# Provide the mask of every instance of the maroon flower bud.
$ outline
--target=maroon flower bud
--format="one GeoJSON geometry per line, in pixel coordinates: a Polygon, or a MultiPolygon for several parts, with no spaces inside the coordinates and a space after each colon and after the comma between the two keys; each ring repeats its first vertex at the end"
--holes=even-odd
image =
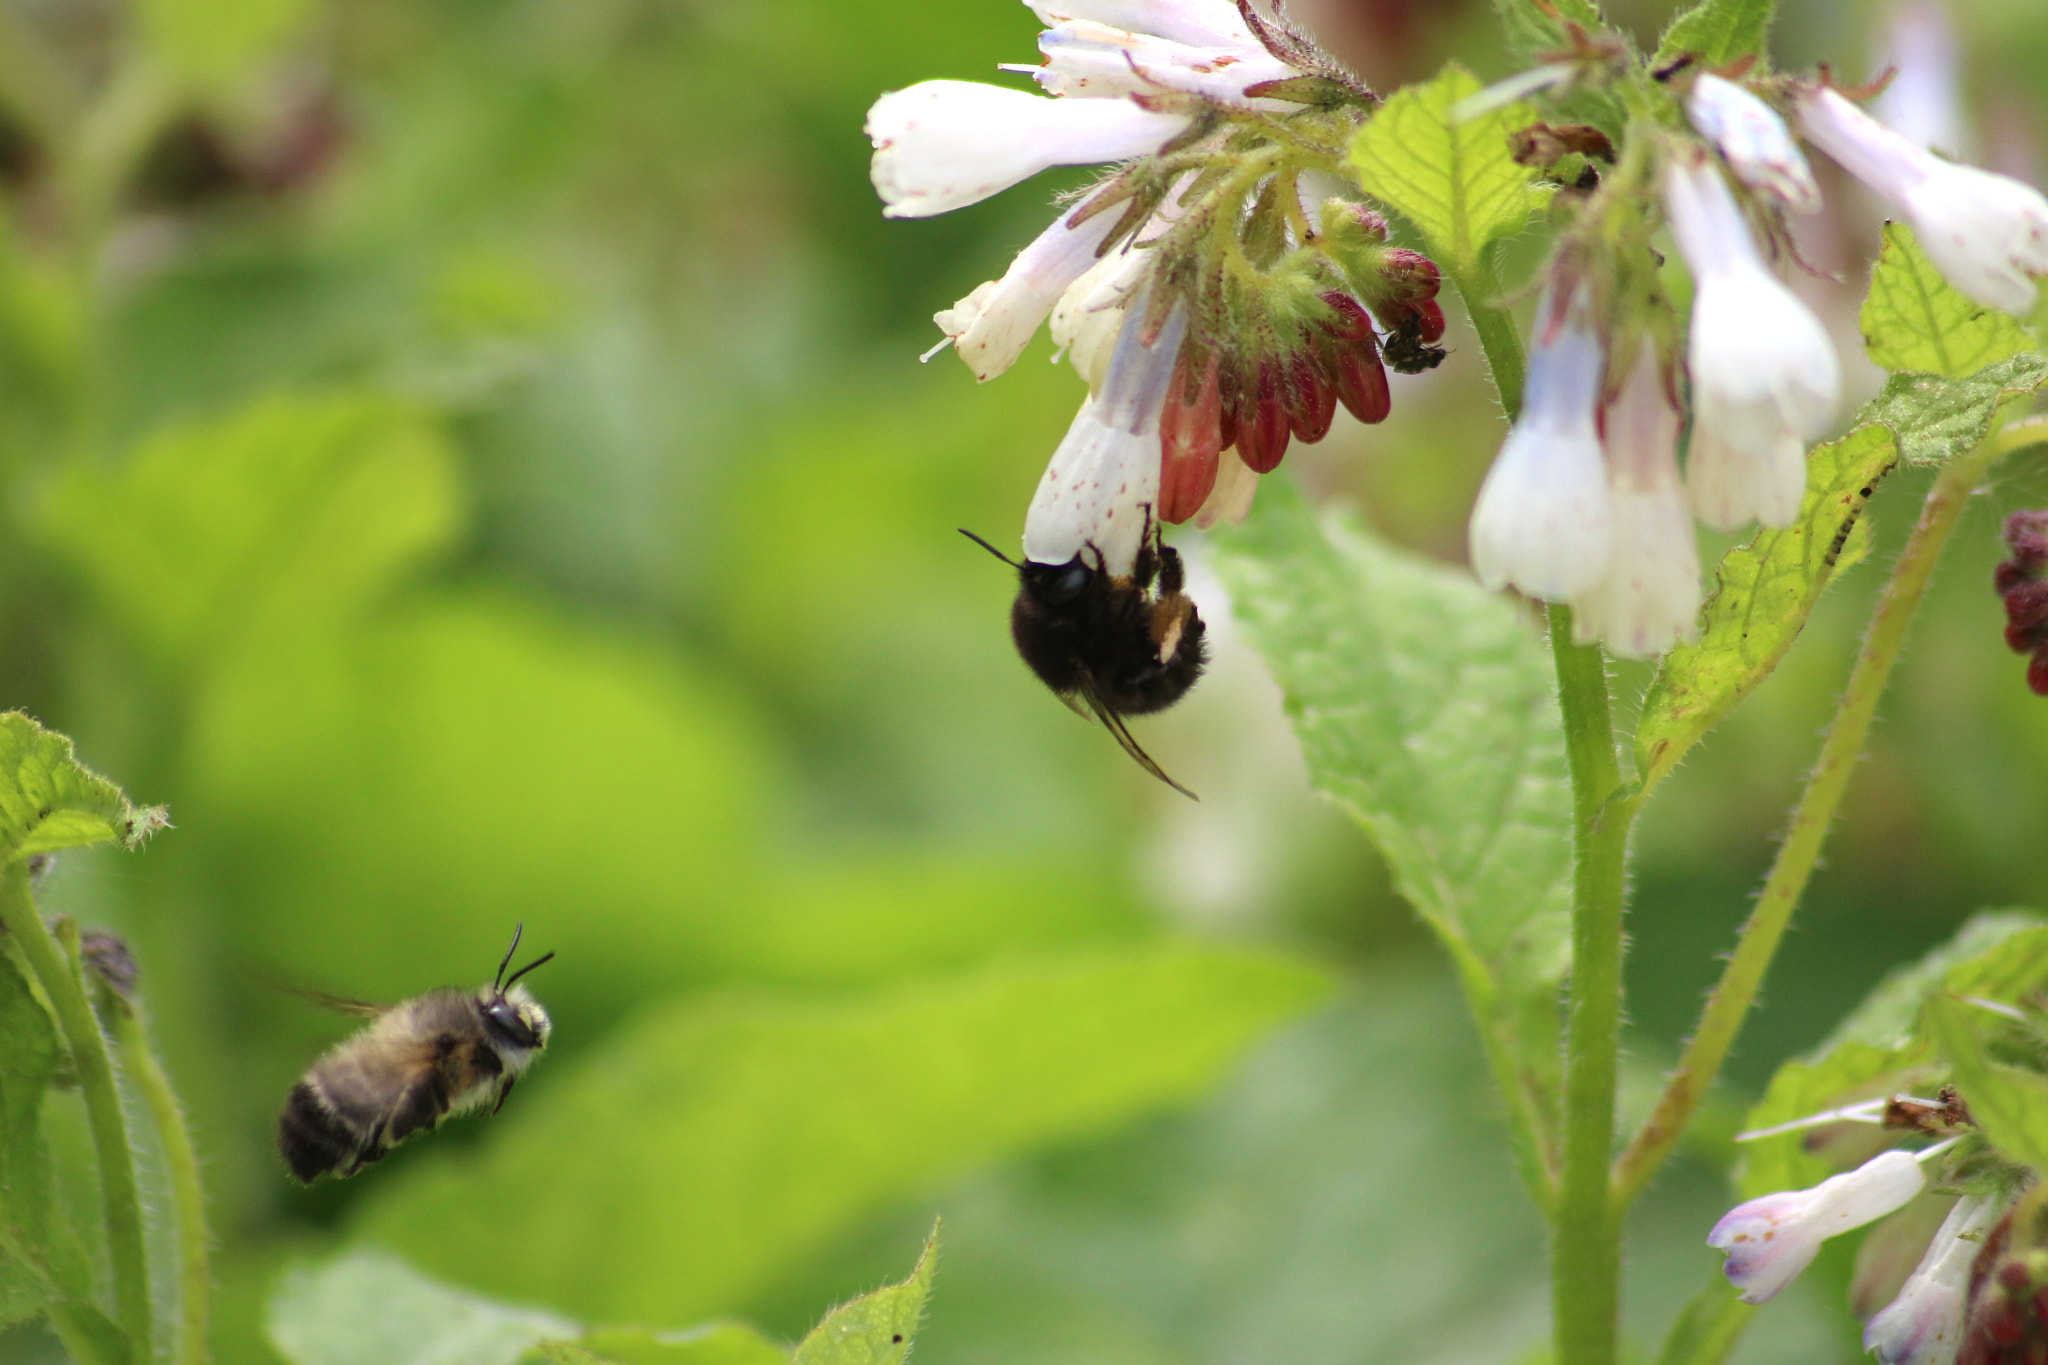
{"type": "Polygon", "coordinates": [[[2039,648],[2030,662],[2027,674],[2028,685],[2037,695],[2048,697],[2048,648],[2039,648]]]}
{"type": "Polygon", "coordinates": [[[2048,580],[2037,579],[2022,582],[2006,593],[2004,601],[2008,617],[2008,639],[2012,631],[2017,630],[2034,633],[2028,645],[2014,648],[2031,648],[2037,643],[2043,627],[2048,625],[2048,580]]]}
{"type": "Polygon", "coordinates": [[[1391,396],[1376,340],[1369,330],[1364,337],[1355,341],[1332,340],[1329,356],[1337,395],[1347,409],[1361,422],[1372,424],[1384,421],[1391,411],[1391,396]]]}
{"type": "Polygon", "coordinates": [[[2004,529],[2004,537],[2013,554],[2013,560],[2027,572],[2036,572],[2048,566],[2048,510],[2016,512],[2007,519],[2004,529]]]}
{"type": "Polygon", "coordinates": [[[1184,522],[1198,511],[1214,487],[1221,449],[1223,409],[1221,400],[1218,355],[1208,354],[1197,377],[1189,374],[1189,348],[1182,349],[1162,412],[1160,429],[1162,458],[1158,519],[1173,524],[1184,522]]]}
{"type": "Polygon", "coordinates": [[[1368,236],[1379,241],[1385,241],[1389,230],[1387,221],[1384,216],[1362,204],[1353,204],[1348,206],[1350,215],[1355,225],[1368,236]]]}
{"type": "Polygon", "coordinates": [[[1420,303],[1435,299],[1440,289],[1440,273],[1434,261],[1418,252],[1401,248],[1392,248],[1386,254],[1382,275],[1385,282],[1385,296],[1389,303],[1420,303]]]}
{"type": "Polygon", "coordinates": [[[1237,451],[1244,464],[1255,473],[1267,473],[1277,466],[1284,457],[1291,436],[1289,419],[1284,400],[1281,370],[1278,361],[1268,358],[1260,361],[1255,383],[1242,385],[1237,408],[1237,451]]]}
{"type": "Polygon", "coordinates": [[[1326,436],[1333,421],[1337,400],[1334,384],[1323,381],[1310,354],[1304,350],[1298,350],[1289,359],[1286,371],[1286,405],[1293,435],[1306,444],[1316,443],[1326,436]]]}
{"type": "Polygon", "coordinates": [[[2032,655],[2027,674],[2028,686],[2039,695],[2048,696],[2048,576],[2048,510],[2015,512],[2006,521],[2003,535],[2013,555],[1994,570],[1994,585],[2004,602],[2007,618],[2003,637],[2013,652],[2032,655]]]}
{"type": "Polygon", "coordinates": [[[1327,291],[1320,295],[1321,301],[1332,309],[1334,316],[1319,325],[1331,335],[1347,342],[1371,336],[1373,331],[1372,321],[1363,305],[1350,295],[1337,291],[1327,291]]]}

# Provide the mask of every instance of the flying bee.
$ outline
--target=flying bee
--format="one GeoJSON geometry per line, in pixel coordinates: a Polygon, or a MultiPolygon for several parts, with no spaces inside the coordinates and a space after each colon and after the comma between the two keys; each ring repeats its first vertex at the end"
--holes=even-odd
{"type": "Polygon", "coordinates": [[[1019,572],[1020,587],[1011,612],[1012,639],[1027,665],[1070,709],[1099,719],[1126,752],[1148,772],[1191,799],[1195,794],[1170,778],[1133,738],[1123,718],[1162,711],[1187,694],[1206,666],[1205,625],[1185,590],[1185,572],[1178,552],[1162,543],[1154,512],[1161,456],[1157,431],[1132,433],[1104,424],[1093,401],[1084,406],[1055,455],[1027,516],[1023,560],[1014,562],[972,532],[961,532],[1019,572]]]}
{"type": "Polygon", "coordinates": [[[547,1046],[551,1020],[518,979],[554,957],[552,951],[505,977],[524,925],[520,925],[492,983],[469,993],[447,987],[386,1007],[316,995],[312,998],[345,1012],[372,1017],[375,1022],[322,1055],[293,1088],[278,1121],[279,1147],[294,1179],[309,1186],[320,1174],[350,1177],[416,1132],[433,1130],[447,1115],[468,1113],[489,1102],[493,1113],[502,1107],[516,1080],[547,1046]]]}

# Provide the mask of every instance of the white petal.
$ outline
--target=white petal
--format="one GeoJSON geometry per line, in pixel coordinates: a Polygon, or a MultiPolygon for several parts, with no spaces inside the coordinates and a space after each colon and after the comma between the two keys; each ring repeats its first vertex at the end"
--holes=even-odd
{"type": "Polygon", "coordinates": [[[1804,135],[1865,184],[1895,200],[1900,199],[1938,163],[1930,152],[1870,117],[1833,89],[1821,88],[1801,93],[1794,104],[1804,135]]]}
{"type": "Polygon", "coordinates": [[[1968,1288],[1973,1264],[1983,1245],[1983,1237],[2004,1213],[2004,1201],[1994,1196],[1978,1196],[1959,1199],[1896,1299],[1867,1322],[1862,1344],[1883,1365],[1951,1365],[1962,1343],[1968,1288]]]}
{"type": "Polygon", "coordinates": [[[984,283],[952,308],[934,315],[934,322],[956,342],[960,356],[983,382],[1011,367],[1063,292],[1096,262],[1096,251],[1119,216],[1115,208],[1097,214],[1077,226],[1072,222],[1079,208],[1058,219],[1019,254],[1001,279],[984,283]]]}
{"type": "Polygon", "coordinates": [[[1187,117],[1150,113],[1125,100],[1057,100],[973,82],[930,81],[882,96],[869,111],[866,130],[876,148],[870,174],[888,217],[929,217],[978,202],[1049,167],[1115,161],[1153,152],[1188,126],[1187,117]]]}
{"type": "Polygon", "coordinates": [[[1232,47],[1260,53],[1264,50],[1245,24],[1235,5],[1226,0],[1025,0],[1048,28],[1068,20],[1090,21],[1134,33],[1149,34],[1190,45],[1232,47]]]}
{"type": "Polygon", "coordinates": [[[1978,302],[2016,314],[2031,313],[2038,292],[2033,277],[2048,272],[2048,199],[2019,181],[1972,167],[1942,162],[1932,174],[1908,191],[1901,205],[1928,256],[1957,289],[1978,302]]]}
{"type": "Polygon", "coordinates": [[[1233,445],[1220,452],[1216,482],[1194,519],[1198,528],[1206,530],[1221,522],[1241,523],[1251,508],[1260,476],[1245,465],[1233,445]]]}
{"type": "Polygon", "coordinates": [[[1788,432],[1762,444],[1733,445],[1709,424],[1695,424],[1688,452],[1686,479],[1691,505],[1699,519],[1717,530],[1734,531],[1754,521],[1770,527],[1785,527],[1795,521],[1804,495],[1806,472],[1804,442],[1788,432]]]}
{"type": "MultiPolygon", "coordinates": [[[[1569,323],[1531,354],[1522,415],[1502,446],[1479,492],[1468,533],[1474,572],[1490,590],[1512,584],[1528,596],[1566,602],[1592,589],[1606,569],[1612,545],[1612,507],[1594,411],[1602,375],[1602,352],[1595,336],[1569,323]]],[[[1538,317],[1553,315],[1547,297],[1538,317]]]]}
{"type": "Polygon", "coordinates": [[[1824,1240],[1879,1218],[1903,1206],[1925,1187],[1924,1173],[1914,1154],[1895,1149],[1807,1190],[1780,1192],[1744,1203],[1726,1214],[1709,1234],[1708,1244],[1727,1253],[1725,1272],[1747,1303],[1762,1303],[1778,1293],[1810,1263],[1824,1240]]]}
{"type": "Polygon", "coordinates": [[[1820,192],[1805,159],[1780,116],[1763,101],[1739,85],[1704,72],[1696,80],[1686,105],[1694,127],[1717,147],[1738,179],[1751,189],[1773,195],[1794,213],[1813,214],[1822,207],[1820,192]]]}
{"type": "MultiPolygon", "coordinates": [[[[1083,21],[1067,21],[1042,33],[1039,44],[1047,62],[1031,74],[1048,93],[1064,97],[1124,97],[1166,90],[1184,91],[1224,102],[1245,102],[1245,88],[1263,82],[1289,79],[1299,73],[1274,57],[1230,47],[1199,47],[1083,21]]],[[[1254,106],[1284,111],[1296,107],[1281,101],[1253,100],[1254,106]]]]}

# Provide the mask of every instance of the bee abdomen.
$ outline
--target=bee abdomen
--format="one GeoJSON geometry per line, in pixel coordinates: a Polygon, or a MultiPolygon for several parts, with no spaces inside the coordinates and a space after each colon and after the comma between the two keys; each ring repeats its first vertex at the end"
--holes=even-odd
{"type": "Polygon", "coordinates": [[[352,1170],[358,1163],[359,1142],[355,1133],[323,1102],[314,1088],[303,1080],[294,1087],[279,1118],[279,1149],[295,1179],[310,1186],[319,1175],[352,1170]]]}

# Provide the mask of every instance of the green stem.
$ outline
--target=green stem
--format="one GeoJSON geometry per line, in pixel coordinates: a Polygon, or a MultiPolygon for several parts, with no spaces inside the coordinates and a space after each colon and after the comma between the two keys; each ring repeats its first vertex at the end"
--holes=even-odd
{"type": "Polygon", "coordinates": [[[1620,1209],[1610,1197],[1609,1166],[1613,1150],[1622,999],[1623,918],[1627,839],[1634,806],[1614,799],[1622,786],[1613,733],[1605,661],[1599,649],[1572,644],[1570,608],[1554,604],[1550,609],[1550,628],[1574,799],[1575,846],[1572,963],[1566,1045],[1563,1172],[1553,1214],[1553,1309],[1556,1357],[1561,1365],[1611,1365],[1616,1353],[1620,1263],[1620,1209]]]}
{"type": "Polygon", "coordinates": [[[1479,339],[1502,409],[1511,421],[1520,413],[1527,365],[1519,334],[1511,313],[1496,304],[1501,289],[1490,265],[1482,261],[1468,271],[1451,270],[1451,280],[1462,298],[1479,339]]]}
{"type": "Polygon", "coordinates": [[[1623,1208],[1638,1195],[1677,1142],[1706,1089],[1713,1083],[1749,1010],[1805,888],[1862,749],[1878,705],[1933,570],[1978,481],[1998,458],[2026,446],[2048,440],[2048,418],[2013,424],[1949,463],[1935,480],[1916,525],[1878,602],[1844,695],[1757,902],[1676,1069],[1657,1104],[1614,1167],[1616,1197],[1623,1208]]]}
{"type": "Polygon", "coordinates": [[[53,1007],[67,1041],[87,1111],[98,1162],[104,1218],[113,1271],[117,1320],[133,1344],[137,1359],[148,1359],[152,1350],[153,1330],[142,1213],[134,1156],[106,1038],[86,994],[77,963],[64,954],[33,903],[25,861],[10,863],[0,881],[0,925],[12,936],[53,1007]]]}
{"type": "Polygon", "coordinates": [[[178,1346],[173,1358],[180,1365],[204,1365],[209,1359],[210,1247],[203,1186],[189,1128],[174,1088],[153,1051],[138,1011],[127,1001],[115,999],[110,1002],[116,1037],[130,1078],[150,1110],[164,1155],[176,1217],[180,1308],[178,1346]]]}

